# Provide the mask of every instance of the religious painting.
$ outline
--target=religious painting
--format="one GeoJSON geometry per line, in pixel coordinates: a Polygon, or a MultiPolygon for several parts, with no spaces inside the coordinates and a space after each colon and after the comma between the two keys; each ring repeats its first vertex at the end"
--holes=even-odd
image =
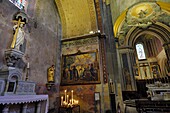
{"type": "Polygon", "coordinates": [[[133,66],[133,70],[134,76],[139,76],[139,71],[137,66],[133,66]]]}
{"type": "Polygon", "coordinates": [[[151,71],[153,75],[154,78],[159,78],[160,76],[160,72],[159,65],[151,65],[151,71]]]}
{"type": "Polygon", "coordinates": [[[98,56],[98,52],[96,51],[84,52],[80,52],[80,51],[75,54],[65,55],[62,56],[62,63],[61,70],[62,68],[61,77],[61,85],[78,84],[85,84],[96,83],[100,83],[99,78],[99,69],[98,56]]]}
{"type": "Polygon", "coordinates": [[[148,79],[152,78],[150,71],[150,68],[148,63],[143,63],[139,64],[140,66],[140,75],[142,79],[148,79]]]}

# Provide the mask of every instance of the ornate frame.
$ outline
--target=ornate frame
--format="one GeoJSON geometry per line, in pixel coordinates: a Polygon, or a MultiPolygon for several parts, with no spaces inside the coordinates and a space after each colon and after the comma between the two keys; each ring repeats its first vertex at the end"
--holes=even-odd
{"type": "Polygon", "coordinates": [[[73,54],[66,55],[62,55],[61,72],[61,85],[79,84],[91,84],[100,83],[99,68],[98,56],[98,52],[97,50],[95,51],[84,52],[78,51],[77,53],[73,54]]]}

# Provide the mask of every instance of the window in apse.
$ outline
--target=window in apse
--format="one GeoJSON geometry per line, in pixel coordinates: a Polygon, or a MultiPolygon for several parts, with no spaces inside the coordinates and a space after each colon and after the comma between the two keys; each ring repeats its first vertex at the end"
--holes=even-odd
{"type": "Polygon", "coordinates": [[[143,44],[139,43],[141,44],[136,44],[136,48],[137,54],[139,60],[143,60],[147,58],[146,57],[144,49],[143,44]]]}
{"type": "Polygon", "coordinates": [[[9,0],[9,1],[19,8],[20,9],[21,9],[25,6],[26,0],[9,0]]]}

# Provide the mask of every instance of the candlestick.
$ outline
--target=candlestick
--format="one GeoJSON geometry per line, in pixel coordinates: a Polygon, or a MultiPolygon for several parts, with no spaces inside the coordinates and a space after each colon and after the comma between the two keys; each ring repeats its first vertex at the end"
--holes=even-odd
{"type": "Polygon", "coordinates": [[[72,104],[71,98],[70,100],[70,104],[72,104]]]}
{"type": "Polygon", "coordinates": [[[29,68],[29,61],[27,64],[27,68],[29,68]]]}
{"type": "Polygon", "coordinates": [[[67,95],[67,105],[69,101],[68,98],[69,100],[69,95],[67,95]]]}
{"type": "Polygon", "coordinates": [[[71,91],[72,95],[72,105],[73,103],[73,90],[71,91]]]}
{"type": "Polygon", "coordinates": [[[65,103],[66,101],[66,94],[67,90],[65,90],[65,103]]]}
{"type": "Polygon", "coordinates": [[[27,65],[26,76],[25,81],[29,80],[28,79],[29,73],[30,68],[29,70],[29,63],[27,63],[27,65]]]}
{"type": "Polygon", "coordinates": [[[61,107],[63,104],[63,95],[61,98],[61,107]]]}

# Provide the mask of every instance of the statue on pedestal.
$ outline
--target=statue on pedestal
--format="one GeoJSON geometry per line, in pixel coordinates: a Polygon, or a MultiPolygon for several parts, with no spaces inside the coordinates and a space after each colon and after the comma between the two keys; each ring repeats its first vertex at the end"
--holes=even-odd
{"type": "Polygon", "coordinates": [[[23,29],[24,25],[27,24],[28,20],[27,16],[26,15],[23,11],[22,9],[21,11],[16,13],[13,18],[13,22],[16,24],[13,26],[14,33],[13,40],[11,45],[11,49],[15,49],[19,51],[21,51],[21,46],[23,46],[25,38],[24,39],[25,33],[23,29]]]}
{"type": "Polygon", "coordinates": [[[14,14],[13,18],[13,22],[16,24],[13,26],[14,34],[10,49],[6,50],[5,53],[5,57],[7,65],[8,66],[13,67],[15,67],[22,68],[18,66],[21,64],[24,64],[25,66],[25,64],[22,59],[23,55],[24,55],[23,48],[24,42],[25,40],[24,35],[25,37],[25,33],[23,29],[24,25],[28,23],[28,18],[24,11],[25,10],[20,10],[20,11],[15,14],[14,14]]]}

